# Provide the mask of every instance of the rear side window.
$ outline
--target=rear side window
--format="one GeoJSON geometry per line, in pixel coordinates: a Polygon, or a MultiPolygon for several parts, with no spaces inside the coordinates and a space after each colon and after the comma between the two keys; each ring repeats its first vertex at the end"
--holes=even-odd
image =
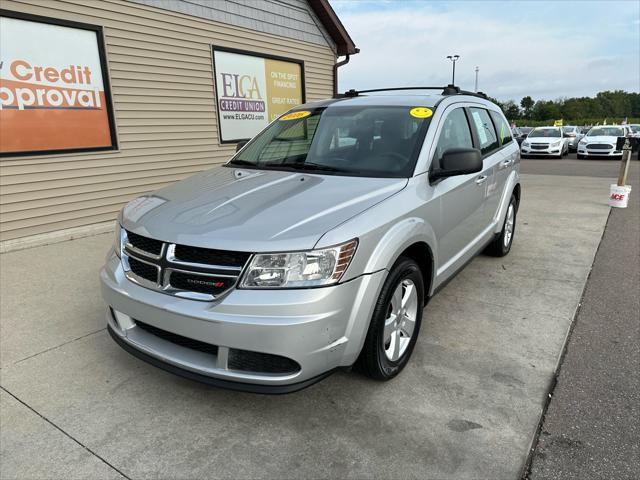
{"type": "Polygon", "coordinates": [[[492,122],[487,111],[483,109],[470,107],[472,120],[472,124],[477,134],[480,144],[480,148],[483,155],[489,154],[499,148],[499,143],[497,137],[497,135],[492,122]]]}
{"type": "Polygon", "coordinates": [[[436,145],[436,151],[433,160],[433,168],[440,168],[440,160],[444,152],[452,148],[473,148],[472,136],[466,116],[463,108],[457,108],[448,114],[445,120],[436,145]]]}
{"type": "Polygon", "coordinates": [[[502,145],[505,145],[513,140],[512,133],[510,128],[506,121],[500,113],[494,111],[490,111],[490,114],[493,120],[498,133],[502,145]]]}

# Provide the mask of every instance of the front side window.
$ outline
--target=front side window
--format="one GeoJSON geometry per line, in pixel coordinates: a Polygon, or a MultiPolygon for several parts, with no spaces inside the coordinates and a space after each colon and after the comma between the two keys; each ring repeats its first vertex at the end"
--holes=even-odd
{"type": "Polygon", "coordinates": [[[487,155],[498,149],[499,145],[498,139],[492,122],[487,111],[485,109],[475,108],[470,108],[472,120],[472,124],[477,134],[480,144],[480,148],[483,155],[487,155]]]}
{"type": "Polygon", "coordinates": [[[440,160],[445,151],[454,148],[473,148],[473,143],[471,133],[467,119],[463,108],[455,108],[445,119],[436,144],[436,149],[434,154],[432,167],[436,169],[440,168],[440,160]]]}
{"type": "Polygon", "coordinates": [[[335,106],[296,111],[281,117],[256,137],[229,162],[229,166],[245,166],[258,169],[297,170],[328,174],[399,178],[412,176],[416,159],[430,121],[430,116],[415,113],[415,108],[408,106],[335,106]]]}
{"type": "Polygon", "coordinates": [[[507,122],[500,113],[494,111],[490,111],[490,114],[493,120],[499,136],[502,146],[510,142],[514,139],[510,128],[507,122]]]}

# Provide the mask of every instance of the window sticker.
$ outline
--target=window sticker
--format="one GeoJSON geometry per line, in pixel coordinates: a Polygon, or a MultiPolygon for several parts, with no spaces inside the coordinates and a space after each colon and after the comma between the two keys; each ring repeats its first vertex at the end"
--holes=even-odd
{"type": "Polygon", "coordinates": [[[485,129],[485,125],[481,117],[479,112],[473,110],[472,116],[482,145],[488,143],[488,139],[487,134],[485,129]]]}
{"type": "Polygon", "coordinates": [[[285,115],[280,118],[281,121],[287,121],[299,119],[304,118],[312,114],[311,113],[310,111],[297,111],[285,115]]]}
{"type": "Polygon", "coordinates": [[[420,118],[421,119],[431,117],[433,113],[431,109],[424,107],[415,107],[410,110],[410,115],[416,118],[420,118]]]}

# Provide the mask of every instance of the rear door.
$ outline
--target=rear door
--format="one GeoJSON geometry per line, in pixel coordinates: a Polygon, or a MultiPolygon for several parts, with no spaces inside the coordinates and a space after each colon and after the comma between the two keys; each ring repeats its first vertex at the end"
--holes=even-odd
{"type": "Polygon", "coordinates": [[[483,206],[479,222],[481,226],[480,230],[483,231],[489,227],[492,223],[494,215],[498,205],[500,192],[499,189],[499,174],[500,164],[505,160],[500,150],[501,146],[498,137],[494,124],[487,109],[480,107],[468,107],[471,120],[472,130],[475,146],[481,150],[483,157],[483,170],[476,181],[477,184],[483,187],[483,206]]]}
{"type": "Polygon", "coordinates": [[[495,126],[501,146],[499,162],[497,165],[494,173],[497,187],[495,198],[487,198],[487,206],[492,218],[494,218],[500,205],[500,201],[510,173],[514,167],[518,160],[519,149],[513,139],[509,130],[507,121],[501,113],[496,111],[490,110],[489,112],[495,126]]]}

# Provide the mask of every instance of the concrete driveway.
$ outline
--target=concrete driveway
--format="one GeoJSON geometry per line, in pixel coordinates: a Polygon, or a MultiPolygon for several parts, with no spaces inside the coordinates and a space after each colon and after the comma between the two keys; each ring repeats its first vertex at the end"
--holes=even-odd
{"type": "Polygon", "coordinates": [[[137,360],[116,346],[104,329],[104,306],[99,295],[97,273],[112,238],[109,234],[1,255],[1,438],[1,478],[318,478],[448,478],[517,479],[525,462],[557,363],[607,220],[608,180],[600,178],[525,175],[521,208],[512,253],[504,259],[478,257],[429,304],[413,360],[400,376],[388,383],[373,382],[355,373],[338,373],[304,391],[284,396],[262,396],[215,389],[171,375],[137,360]]]}

